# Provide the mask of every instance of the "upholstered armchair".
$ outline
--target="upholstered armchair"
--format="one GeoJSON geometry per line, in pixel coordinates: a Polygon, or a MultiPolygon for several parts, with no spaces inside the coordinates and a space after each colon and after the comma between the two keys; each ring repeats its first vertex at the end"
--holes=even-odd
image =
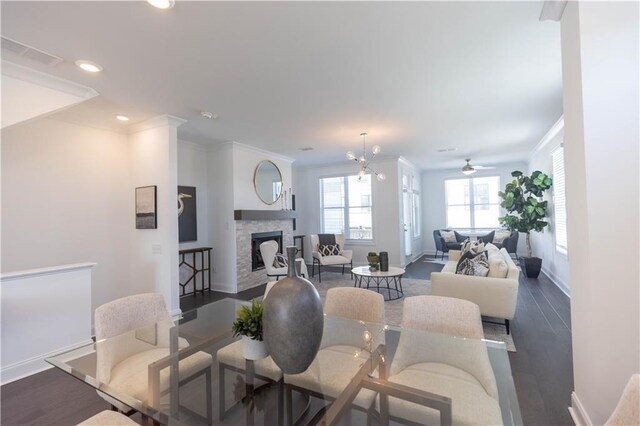
{"type": "MultiPolygon", "coordinates": [[[[115,389],[120,389],[125,393],[147,404],[151,402],[148,373],[149,365],[170,355],[170,330],[174,325],[167,311],[163,296],[155,292],[130,296],[112,301],[95,309],[96,355],[96,379],[115,389]]],[[[205,352],[199,351],[179,361],[179,386],[200,375],[206,375],[206,398],[211,399],[211,374],[212,356],[205,352]]],[[[160,371],[158,395],[164,394],[169,388],[169,367],[160,371]]],[[[100,396],[120,411],[127,412],[132,408],[98,391],[100,396]]],[[[178,338],[177,347],[182,348],[190,346],[186,339],[178,338]]],[[[208,406],[207,418],[212,421],[211,407],[208,406]]]]}
{"type": "Polygon", "coordinates": [[[506,238],[500,243],[493,242],[493,244],[499,248],[505,248],[510,255],[515,254],[517,260],[518,258],[517,249],[519,237],[519,231],[512,231],[509,237],[506,238]]]}
{"type": "MultiPolygon", "coordinates": [[[[339,245],[340,249],[339,254],[326,256],[321,253],[319,246],[320,239],[318,235],[311,235],[311,243],[313,260],[312,271],[312,276],[315,276],[315,268],[317,264],[319,280],[321,283],[321,266],[342,266],[342,274],[344,275],[344,270],[346,265],[350,265],[350,273],[353,266],[352,258],[353,254],[352,250],[344,250],[345,238],[344,234],[335,234],[335,242],[339,245]]],[[[350,278],[353,278],[352,273],[350,278]]]]}
{"type": "MultiPolygon", "coordinates": [[[[499,403],[496,379],[491,366],[485,342],[481,340],[484,336],[479,308],[471,302],[454,298],[431,296],[417,296],[404,299],[402,329],[397,349],[390,367],[388,381],[449,398],[453,401],[451,408],[452,425],[503,425],[499,403]]],[[[439,410],[389,396],[389,414],[392,419],[411,424],[440,424],[439,410]]]]}
{"type": "Polygon", "coordinates": [[[434,230],[433,234],[436,247],[436,253],[433,258],[437,258],[438,251],[442,252],[441,259],[444,259],[444,254],[449,252],[449,250],[461,250],[461,243],[467,238],[455,231],[456,242],[451,242],[447,243],[444,239],[445,238],[441,235],[441,231],[452,231],[448,229],[443,229],[441,230],[434,230]]]}
{"type": "MultiPolygon", "coordinates": [[[[259,247],[268,277],[273,277],[277,280],[281,277],[286,276],[288,272],[287,266],[281,267],[275,267],[274,262],[278,249],[278,243],[273,240],[262,242],[259,247]]],[[[304,259],[299,258],[294,260],[300,264],[299,272],[304,278],[308,277],[308,271],[304,259]]],[[[289,258],[287,261],[291,261],[289,258]]]]}
{"type": "Polygon", "coordinates": [[[494,239],[495,233],[495,231],[492,231],[487,234],[483,235],[479,235],[475,238],[477,238],[477,240],[482,240],[483,243],[492,243],[494,239]]]}

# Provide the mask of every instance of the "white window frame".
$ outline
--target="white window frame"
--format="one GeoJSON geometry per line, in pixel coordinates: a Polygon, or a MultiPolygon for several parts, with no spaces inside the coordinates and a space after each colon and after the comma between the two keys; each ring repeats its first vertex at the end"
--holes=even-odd
{"type": "MultiPolygon", "coordinates": [[[[499,227],[479,228],[475,228],[475,203],[473,179],[482,178],[498,178],[498,187],[501,188],[501,177],[498,175],[479,175],[481,176],[465,177],[462,178],[458,177],[451,177],[443,179],[444,193],[444,205],[445,217],[447,221],[447,229],[454,229],[474,231],[479,230],[479,231],[486,230],[496,229],[499,227]],[[452,181],[455,180],[466,180],[470,181],[469,190],[470,223],[470,227],[452,227],[448,222],[448,208],[447,181],[452,181]]],[[[502,209],[497,203],[502,213],[502,209]]]]}
{"type": "Polygon", "coordinates": [[[375,245],[376,230],[375,229],[375,212],[374,207],[375,203],[374,188],[374,180],[372,175],[368,174],[366,175],[370,176],[371,190],[371,199],[370,203],[371,211],[371,223],[372,221],[371,231],[372,239],[350,239],[349,226],[349,205],[348,201],[349,193],[348,177],[356,177],[359,175],[351,173],[352,174],[344,174],[324,175],[318,177],[318,182],[320,209],[319,220],[319,228],[323,234],[324,232],[324,198],[322,180],[332,178],[343,178],[345,187],[345,202],[342,207],[344,212],[344,227],[343,232],[345,236],[345,242],[351,245],[375,245]]]}
{"type": "Polygon", "coordinates": [[[568,221],[566,205],[566,172],[564,158],[564,147],[562,143],[555,149],[551,152],[552,166],[552,177],[553,181],[552,190],[553,212],[553,233],[556,252],[566,257],[568,256],[568,236],[567,227],[568,221]],[[558,241],[558,213],[564,209],[564,245],[558,241]],[[558,191],[558,182],[562,182],[562,191],[558,191]],[[562,170],[558,170],[557,166],[561,159],[562,170]],[[562,196],[562,203],[558,203],[559,196],[562,196]],[[558,172],[562,172],[562,178],[558,177],[558,172]],[[556,157],[558,154],[563,156],[559,159],[556,157]]]}

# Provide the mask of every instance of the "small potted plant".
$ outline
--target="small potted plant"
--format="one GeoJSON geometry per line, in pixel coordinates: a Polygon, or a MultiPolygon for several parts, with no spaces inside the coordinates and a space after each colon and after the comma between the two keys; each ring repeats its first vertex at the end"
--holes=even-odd
{"type": "Polygon", "coordinates": [[[375,252],[369,252],[367,256],[367,260],[371,271],[376,271],[378,270],[379,258],[377,253],[375,252]]]}
{"type": "Polygon", "coordinates": [[[528,177],[518,170],[510,173],[515,179],[507,184],[504,191],[499,191],[499,196],[502,200],[500,205],[506,210],[507,214],[499,219],[500,223],[511,231],[518,231],[526,234],[527,256],[520,258],[526,276],[530,278],[537,278],[541,269],[542,259],[533,256],[532,252],[530,235],[531,231],[542,232],[548,224],[546,220],[548,205],[547,201],[542,200],[545,193],[552,185],[552,178],[539,171],[535,171],[528,177]]]}
{"type": "Polygon", "coordinates": [[[237,317],[232,326],[233,336],[235,337],[242,336],[243,344],[243,354],[246,360],[256,360],[264,358],[269,355],[265,344],[263,340],[263,326],[262,322],[263,304],[254,299],[250,306],[244,305],[237,311],[237,317]]]}

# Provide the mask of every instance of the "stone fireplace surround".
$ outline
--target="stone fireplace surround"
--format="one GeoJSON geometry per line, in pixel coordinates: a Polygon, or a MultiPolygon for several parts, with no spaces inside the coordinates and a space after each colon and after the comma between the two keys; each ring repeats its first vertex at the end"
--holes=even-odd
{"type": "Polygon", "coordinates": [[[237,290],[238,292],[252,288],[265,283],[269,280],[264,269],[252,272],[251,235],[255,233],[281,231],[283,233],[282,237],[283,247],[289,246],[293,245],[293,223],[291,219],[285,220],[235,220],[236,236],[236,257],[237,279],[237,290]]]}

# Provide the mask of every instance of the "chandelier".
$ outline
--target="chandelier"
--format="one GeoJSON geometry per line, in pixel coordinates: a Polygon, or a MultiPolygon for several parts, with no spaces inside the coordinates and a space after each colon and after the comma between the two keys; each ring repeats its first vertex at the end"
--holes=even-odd
{"type": "Polygon", "coordinates": [[[378,181],[384,181],[386,178],[385,174],[381,172],[378,172],[371,168],[370,165],[375,156],[380,153],[381,149],[379,145],[374,145],[371,150],[372,154],[369,158],[367,155],[366,146],[366,139],[367,133],[362,133],[359,135],[363,137],[363,142],[362,155],[358,158],[353,151],[348,151],[345,156],[350,160],[356,161],[359,165],[358,180],[360,181],[368,172],[374,174],[378,181]]]}

